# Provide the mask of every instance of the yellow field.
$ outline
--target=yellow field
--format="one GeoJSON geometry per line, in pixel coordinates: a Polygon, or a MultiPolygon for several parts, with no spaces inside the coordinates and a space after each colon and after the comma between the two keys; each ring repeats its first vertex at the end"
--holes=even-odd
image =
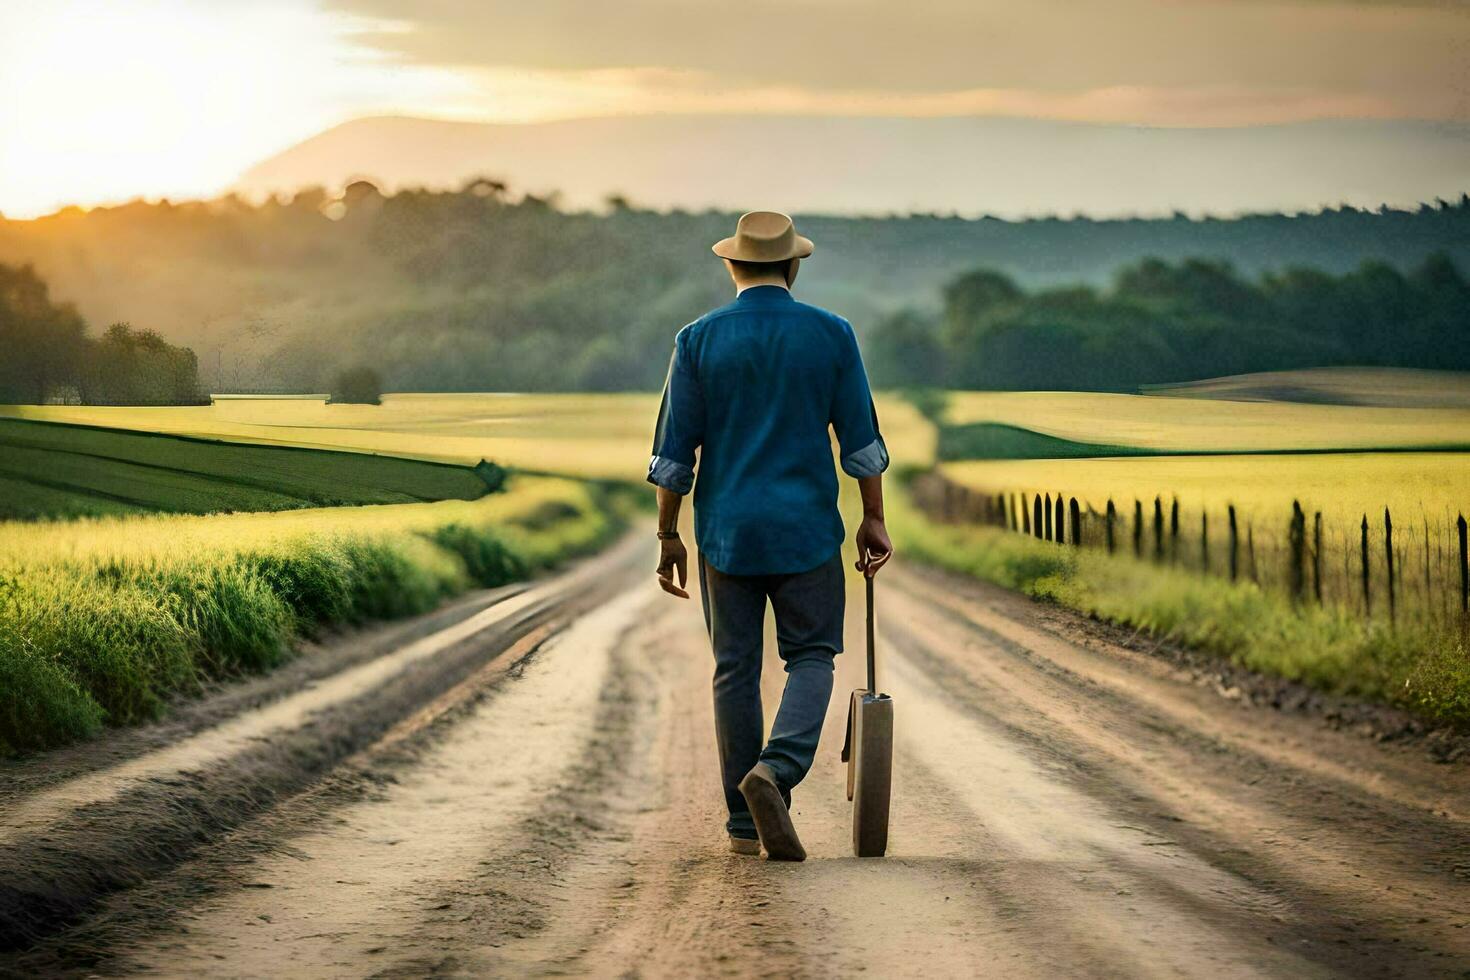
{"type": "Polygon", "coordinates": [[[954,425],[994,421],[1076,441],[1163,450],[1252,451],[1291,449],[1351,449],[1414,446],[1463,445],[1470,442],[1470,409],[1378,407],[1247,401],[1079,392],[952,392],[945,420],[954,425]]]}
{"type": "Polygon", "coordinates": [[[1197,457],[1135,457],[1106,459],[977,461],[943,464],[943,472],[962,484],[991,492],[1064,493],[1102,512],[1111,497],[1120,510],[1131,510],[1134,499],[1150,504],[1156,495],[1179,498],[1181,506],[1194,513],[1204,508],[1216,513],[1233,504],[1246,513],[1285,521],[1296,498],[1309,513],[1317,509],[1339,528],[1355,522],[1366,512],[1376,524],[1387,505],[1401,524],[1444,521],[1463,511],[1470,515],[1470,453],[1381,453],[1365,454],[1257,455],[1197,457]]]}
{"type": "MultiPolygon", "coordinates": [[[[472,464],[483,458],[521,469],[605,479],[641,480],[646,472],[660,396],[640,394],[396,394],[384,396],[383,405],[329,405],[309,400],[237,400],[210,406],[164,407],[0,406],[0,415],[249,442],[369,452],[447,462],[472,464]]],[[[885,436],[896,464],[927,464],[933,460],[934,428],[904,400],[880,396],[878,408],[885,436]]]]}

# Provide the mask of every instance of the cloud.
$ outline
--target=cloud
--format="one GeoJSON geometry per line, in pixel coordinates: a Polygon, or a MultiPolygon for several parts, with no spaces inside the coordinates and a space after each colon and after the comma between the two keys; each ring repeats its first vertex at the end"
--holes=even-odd
{"type": "Polygon", "coordinates": [[[509,122],[635,114],[779,114],[816,116],[901,117],[981,116],[1027,118],[1172,127],[1210,127],[1276,124],[1322,119],[1391,119],[1422,116],[1452,119],[1457,108],[1452,94],[1441,93],[1438,101],[1403,102],[1375,94],[1350,94],[1298,88],[1112,86],[1073,91],[1008,88],[975,88],[946,91],[897,91],[866,88],[817,90],[794,85],[729,84],[707,73],[666,69],[599,69],[583,71],[473,69],[471,89],[479,93],[433,115],[443,118],[509,122]]]}
{"type": "Polygon", "coordinates": [[[570,83],[590,72],[666,72],[669,98],[679,97],[680,79],[697,78],[716,102],[728,91],[780,90],[798,98],[852,103],[854,91],[869,100],[964,105],[986,101],[975,93],[1012,92],[1047,93],[1058,104],[1086,93],[1178,91],[1178,105],[1194,101],[1208,114],[1211,104],[1255,102],[1263,119],[1294,114],[1313,101],[1329,116],[1343,111],[1441,118],[1470,118],[1470,71],[1464,53],[1470,46],[1470,3],[1301,0],[1114,1],[1107,4],[1080,4],[1072,0],[908,0],[744,0],[738,5],[710,0],[552,0],[457,3],[450,0],[329,0],[336,9],[364,20],[357,40],[406,63],[565,75],[570,83]]]}

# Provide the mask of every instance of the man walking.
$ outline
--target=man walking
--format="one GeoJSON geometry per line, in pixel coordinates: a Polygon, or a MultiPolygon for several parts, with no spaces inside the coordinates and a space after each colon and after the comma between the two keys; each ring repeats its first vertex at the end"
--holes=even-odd
{"type": "Polygon", "coordinates": [[[842,470],[859,480],[864,515],[856,536],[859,570],[872,577],[893,551],[884,524],[881,475],[889,462],[853,329],[842,317],[795,300],[790,292],[801,259],[812,255],[812,242],[797,234],[789,216],[773,212],[750,212],[740,218],[735,235],[716,243],[711,250],[725,261],[738,293],[735,300],[684,327],[678,334],[660,410],[648,478],[658,488],[659,585],[672,595],[687,599],[687,553],[677,531],[681,498],[693,488],[702,600],[715,658],[714,687],[716,729],[732,851],[800,862],[806,856],[790,817],[790,791],[805,777],[813,761],[833,684],[834,657],[842,648],[845,591],[839,549],[844,535],[827,426],[835,430],[842,470]],[[760,685],[765,607],[769,599],[775,616],[779,651],[788,677],[769,741],[765,741],[760,685]]]}

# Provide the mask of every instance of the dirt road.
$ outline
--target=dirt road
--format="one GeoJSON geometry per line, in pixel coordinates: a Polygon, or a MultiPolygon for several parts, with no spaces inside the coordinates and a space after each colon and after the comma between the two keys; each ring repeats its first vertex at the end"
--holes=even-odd
{"type": "MultiPolygon", "coordinates": [[[[881,684],[896,697],[899,745],[889,858],[853,859],[839,748],[845,699],[835,697],[817,766],[795,795],[796,817],[811,859],[793,866],[726,853],[713,749],[708,657],[698,603],[672,601],[651,586],[649,549],[638,540],[561,579],[517,593],[477,598],[416,625],[344,640],[315,653],[316,675],[263,681],[254,693],[226,692],[174,725],[9,772],[13,788],[0,797],[0,845],[42,861],[128,828],[165,844],[85,854],[85,862],[134,862],[132,877],[75,876],[71,898],[29,918],[0,972],[244,976],[594,975],[599,976],[1465,976],[1470,969],[1470,763],[1433,763],[1422,745],[1382,745],[1316,715],[1250,707],[1220,680],[1123,647],[1095,626],[1000,591],[895,565],[880,579],[881,684]],[[239,784],[243,758],[256,783],[239,784]],[[155,828],[159,806],[175,815],[155,828]]],[[[849,602],[849,650],[861,652],[861,592],[849,602]]],[[[858,684],[861,656],[840,658],[838,692],[858,684]]],[[[769,704],[783,676],[772,653],[766,666],[769,704]]]]}

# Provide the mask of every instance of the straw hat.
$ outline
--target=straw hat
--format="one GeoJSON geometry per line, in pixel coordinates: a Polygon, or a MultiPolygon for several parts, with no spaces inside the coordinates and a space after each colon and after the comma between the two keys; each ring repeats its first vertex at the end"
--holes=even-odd
{"type": "Polygon", "coordinates": [[[735,235],[715,243],[711,250],[719,257],[736,261],[766,263],[783,261],[795,258],[806,258],[813,253],[813,242],[796,233],[792,219],[783,213],[766,211],[754,211],[742,215],[738,222],[735,235]]]}

